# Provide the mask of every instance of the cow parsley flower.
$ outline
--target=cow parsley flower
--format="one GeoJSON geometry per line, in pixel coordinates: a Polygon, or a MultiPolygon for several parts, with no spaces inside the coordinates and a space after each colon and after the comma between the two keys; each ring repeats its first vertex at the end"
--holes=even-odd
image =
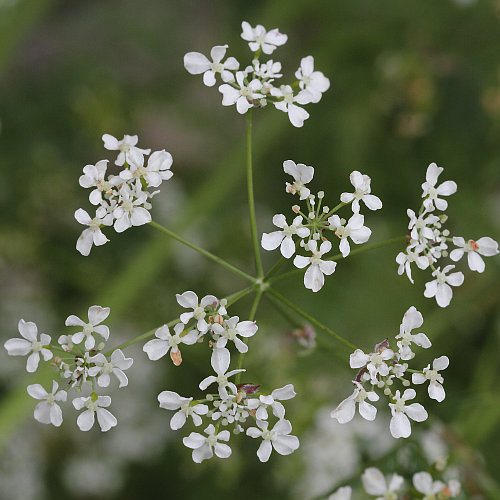
{"type": "Polygon", "coordinates": [[[394,351],[386,347],[385,342],[376,346],[375,351],[369,354],[365,354],[361,349],[356,349],[350,356],[350,364],[351,368],[361,368],[366,367],[372,384],[377,384],[379,375],[383,377],[387,376],[389,373],[389,367],[386,362],[394,358],[394,351]]]}
{"type": "Polygon", "coordinates": [[[401,252],[396,256],[396,261],[399,265],[398,270],[398,275],[402,275],[405,271],[409,280],[412,284],[414,283],[411,272],[411,265],[414,261],[418,268],[424,270],[428,268],[430,264],[429,257],[428,257],[422,253],[425,247],[423,245],[419,245],[415,243],[414,247],[408,246],[406,252],[401,252]]]}
{"type": "Polygon", "coordinates": [[[445,391],[442,385],[444,381],[444,377],[438,372],[445,369],[449,366],[449,360],[447,356],[442,356],[433,360],[432,370],[429,365],[423,369],[423,373],[412,373],[412,382],[415,384],[422,384],[429,380],[428,393],[430,398],[442,403],[445,398],[445,391]]]}
{"type": "Polygon", "coordinates": [[[185,423],[189,415],[192,419],[195,426],[200,426],[202,423],[202,419],[199,415],[206,415],[209,409],[207,405],[198,403],[193,405],[190,405],[194,398],[185,398],[174,392],[170,391],[163,391],[158,395],[159,407],[169,410],[179,410],[173,416],[170,421],[170,425],[173,430],[179,430],[185,423]]]}
{"type": "Polygon", "coordinates": [[[280,246],[280,251],[284,258],[290,258],[295,252],[295,244],[291,236],[296,235],[303,239],[304,238],[310,235],[310,229],[302,226],[302,216],[298,216],[294,218],[291,225],[287,225],[285,216],[282,214],[277,214],[273,216],[273,224],[282,230],[269,233],[263,233],[261,241],[262,247],[266,250],[273,250],[280,246]]]}
{"type": "Polygon", "coordinates": [[[65,402],[67,398],[67,392],[63,390],[58,390],[58,383],[53,380],[52,392],[48,393],[40,384],[36,384],[28,385],[27,390],[28,394],[35,399],[41,400],[36,406],[34,412],[34,418],[38,421],[45,424],[51,424],[57,427],[61,426],[63,419],[61,407],[56,403],[59,401],[65,402]]]}
{"type": "Polygon", "coordinates": [[[231,448],[226,444],[218,442],[221,441],[227,442],[230,438],[230,432],[226,430],[217,433],[213,424],[211,424],[203,431],[208,435],[206,436],[193,432],[188,436],[183,438],[183,444],[187,447],[193,449],[192,458],[195,463],[200,463],[204,460],[212,458],[214,453],[218,458],[228,458],[232,452],[231,448]]]}
{"type": "Polygon", "coordinates": [[[95,339],[92,333],[97,333],[107,341],[109,337],[109,328],[104,325],[100,325],[109,315],[110,311],[110,307],[103,307],[96,305],[89,307],[88,314],[88,324],[75,315],[69,315],[64,324],[67,326],[79,326],[84,328],[82,330],[72,335],[71,339],[74,344],[80,344],[85,337],[85,349],[89,350],[95,347],[95,339]]]}
{"type": "Polygon", "coordinates": [[[401,397],[399,389],[396,392],[394,398],[394,403],[388,403],[391,409],[392,417],[390,423],[390,432],[394,438],[408,438],[411,434],[411,428],[410,419],[419,422],[425,421],[428,417],[427,411],[425,409],[421,404],[417,403],[406,405],[407,401],[415,398],[416,392],[412,389],[406,389],[401,397]]]}
{"type": "Polygon", "coordinates": [[[18,330],[23,339],[13,338],[6,341],[4,346],[10,356],[24,356],[29,354],[26,365],[26,370],[31,373],[37,370],[41,354],[44,360],[47,361],[53,357],[53,353],[50,350],[51,337],[46,334],[40,334],[40,339],[38,339],[38,330],[36,324],[32,322],[25,322],[22,318],[18,324],[18,330]]]}
{"type": "Polygon", "coordinates": [[[85,188],[96,187],[89,195],[89,200],[93,205],[97,205],[101,203],[103,193],[108,194],[110,193],[113,187],[117,185],[116,181],[114,182],[105,179],[105,175],[106,173],[108,160],[100,160],[94,165],[86,165],[83,169],[83,175],[80,176],[79,181],[80,186],[85,188]]]}
{"type": "Polygon", "coordinates": [[[219,89],[223,96],[222,103],[223,106],[230,106],[236,104],[237,112],[244,115],[250,108],[254,106],[254,101],[264,97],[260,92],[262,88],[262,83],[259,79],[254,79],[247,84],[245,81],[245,73],[239,70],[236,74],[236,80],[238,89],[228,84],[222,84],[219,89]]]}
{"type": "Polygon", "coordinates": [[[286,386],[273,390],[270,395],[260,395],[258,399],[248,399],[246,402],[249,409],[255,412],[255,418],[258,420],[268,420],[268,414],[267,409],[271,407],[274,415],[279,419],[283,419],[285,414],[285,409],[281,401],[292,399],[296,394],[294,390],[294,386],[291,384],[287,384],[286,386]]]}
{"type": "Polygon", "coordinates": [[[382,208],[382,201],[376,196],[371,194],[371,180],[369,176],[361,174],[359,171],[353,171],[350,175],[350,181],[355,189],[354,193],[349,193],[345,192],[341,194],[340,199],[343,203],[348,203],[352,202],[352,209],[354,213],[359,213],[360,209],[360,201],[363,201],[366,206],[371,210],[377,210],[382,208]]]}
{"type": "Polygon", "coordinates": [[[390,500],[388,499],[396,500],[400,496],[396,493],[400,490],[404,483],[404,478],[396,474],[393,474],[387,483],[382,473],[379,469],[372,467],[365,470],[361,479],[365,490],[368,494],[378,497],[374,500],[390,500]]]}
{"type": "Polygon", "coordinates": [[[312,99],[311,95],[307,90],[303,90],[295,95],[290,85],[282,85],[280,88],[271,88],[271,94],[279,100],[273,103],[276,108],[288,114],[288,116],[292,125],[299,128],[303,126],[304,121],[309,117],[309,113],[295,103],[303,105],[310,103],[312,99]]]}
{"type": "Polygon", "coordinates": [[[320,290],[324,284],[324,275],[331,275],[335,270],[337,263],[332,261],[326,261],[321,259],[322,256],[330,251],[332,246],[329,241],[323,241],[318,250],[316,240],[310,240],[307,244],[307,248],[312,252],[312,256],[308,257],[297,255],[294,259],[294,265],[298,268],[302,268],[309,266],[304,275],[304,284],[306,288],[316,292],[320,290]]]}
{"type": "Polygon", "coordinates": [[[442,270],[438,267],[432,274],[435,280],[426,283],[425,286],[424,296],[428,298],[435,297],[437,304],[441,307],[447,307],[451,301],[453,293],[451,286],[461,286],[464,280],[464,276],[462,272],[456,272],[448,275],[449,272],[456,267],[453,265],[448,265],[442,270]]]}
{"type": "Polygon", "coordinates": [[[371,231],[368,227],[364,226],[364,216],[356,212],[349,220],[347,223],[337,215],[332,215],[328,220],[330,227],[340,239],[340,243],[339,248],[344,258],[348,256],[350,252],[350,247],[348,239],[350,237],[355,244],[362,244],[369,240],[371,235],[371,231]]]}
{"type": "Polygon", "coordinates": [[[119,175],[120,178],[127,181],[144,179],[149,187],[159,187],[164,180],[169,180],[173,175],[170,169],[172,165],[173,161],[171,154],[164,150],[153,152],[149,158],[146,166],[144,166],[144,157],[133,151],[130,155],[130,167],[121,171],[119,175]]]}
{"type": "Polygon", "coordinates": [[[225,347],[228,341],[232,341],[237,349],[240,353],[245,353],[248,351],[248,347],[238,336],[248,338],[254,335],[257,331],[258,327],[254,321],[245,321],[239,322],[239,316],[235,316],[225,320],[223,325],[216,323],[212,326],[212,332],[217,340],[216,344],[217,350],[225,347]]]}
{"type": "Polygon", "coordinates": [[[264,54],[271,54],[277,47],[286,43],[287,39],[287,35],[280,33],[276,27],[268,32],[266,30],[262,25],[257,25],[254,29],[248,22],[244,21],[242,23],[242,31],[241,36],[245,41],[249,42],[249,46],[252,51],[257,52],[260,48],[264,54]]]}
{"type": "Polygon", "coordinates": [[[476,271],[480,273],[484,272],[485,264],[481,256],[492,256],[499,253],[498,247],[498,243],[490,237],[483,237],[475,241],[471,239],[466,242],[463,237],[453,237],[453,244],[459,248],[457,248],[451,251],[450,256],[451,259],[456,262],[460,260],[466,252],[467,255],[468,265],[472,271],[476,271]]]}
{"type": "Polygon", "coordinates": [[[131,152],[135,152],[140,155],[149,154],[151,150],[149,149],[143,149],[136,147],[138,140],[138,135],[131,136],[129,135],[124,135],[124,139],[120,140],[109,134],[105,134],[101,137],[104,143],[104,147],[109,150],[115,150],[120,151],[115,162],[116,165],[121,166],[129,162],[129,156],[131,152]]]}
{"type": "Polygon", "coordinates": [[[258,427],[251,427],[247,429],[246,434],[253,438],[263,438],[257,452],[258,457],[261,462],[267,462],[273,449],[278,453],[282,455],[288,455],[294,452],[299,446],[299,441],[297,437],[290,435],[292,428],[290,421],[286,420],[278,420],[272,429],[268,429],[270,422],[258,420],[256,422],[258,427]]]}
{"type": "Polygon", "coordinates": [[[228,44],[220,46],[214,46],[211,50],[210,57],[212,58],[212,62],[203,54],[196,52],[190,52],[184,55],[184,65],[187,71],[191,74],[203,74],[203,81],[205,85],[210,87],[215,85],[216,81],[216,75],[219,74],[223,82],[229,83],[234,81],[234,76],[232,72],[238,70],[239,64],[237,60],[233,57],[227,58],[225,62],[222,62],[227,50],[228,44]]]}
{"type": "Polygon", "coordinates": [[[359,382],[354,381],[355,387],[353,394],[340,403],[330,414],[331,418],[335,418],[341,424],[349,422],[354,418],[356,403],[358,403],[358,409],[361,416],[368,421],[373,421],[376,417],[377,409],[365,400],[367,399],[373,402],[379,400],[379,397],[377,393],[373,391],[366,391],[359,382]]]}
{"type": "Polygon", "coordinates": [[[424,198],[424,207],[428,210],[434,210],[434,207],[442,211],[447,210],[448,202],[439,196],[448,196],[455,193],[457,190],[457,184],[453,181],[445,181],[437,187],[435,187],[440,173],[444,170],[442,167],[438,167],[436,163],[432,163],[427,167],[426,178],[426,182],[422,184],[423,193],[421,198],[424,198]]]}
{"type": "Polygon", "coordinates": [[[83,256],[88,256],[93,245],[99,246],[104,244],[110,240],[102,233],[101,226],[111,226],[113,223],[113,215],[107,212],[103,206],[100,206],[96,212],[96,216],[93,218],[84,210],[80,208],[76,210],[74,215],[76,220],[83,225],[89,226],[89,228],[84,230],[79,237],[76,244],[76,248],[83,256]]]}
{"type": "Polygon", "coordinates": [[[283,167],[285,172],[294,178],[294,182],[291,184],[287,182],[286,185],[286,192],[289,193],[294,194],[298,193],[302,201],[310,196],[310,190],[305,185],[313,180],[314,168],[300,163],[298,164],[291,160],[287,160],[283,162],[283,167]]]}
{"type": "Polygon", "coordinates": [[[131,367],[133,363],[133,358],[126,358],[121,349],[117,349],[112,352],[109,362],[107,359],[101,352],[88,359],[92,363],[96,365],[89,370],[89,375],[97,377],[97,384],[101,387],[108,387],[110,383],[110,374],[113,373],[119,381],[119,388],[124,387],[128,385],[128,379],[124,371],[131,367]]]}
{"type": "Polygon", "coordinates": [[[86,409],[77,417],[77,424],[81,431],[89,431],[94,425],[96,413],[97,415],[97,419],[102,431],[105,432],[117,425],[117,420],[111,412],[106,409],[111,403],[111,397],[107,396],[97,396],[94,392],[92,396],[75,398],[72,403],[76,410],[86,409]]]}
{"type": "Polygon", "coordinates": [[[415,355],[410,347],[412,343],[424,348],[428,348],[431,347],[431,343],[427,336],[423,333],[411,334],[411,331],[422,326],[423,322],[423,316],[413,305],[405,312],[400,329],[400,333],[396,337],[396,339],[400,339],[397,343],[399,350],[400,359],[405,360],[411,360],[415,355]]]}
{"type": "Polygon", "coordinates": [[[199,301],[197,294],[192,291],[187,291],[182,294],[176,294],[177,301],[180,306],[189,309],[193,309],[193,311],[182,313],[180,316],[180,321],[186,325],[193,317],[197,322],[197,329],[202,333],[206,333],[209,327],[209,325],[205,319],[207,316],[205,309],[210,306],[216,308],[219,302],[215,296],[211,295],[206,295],[199,301]]]}
{"type": "Polygon", "coordinates": [[[113,211],[113,216],[115,219],[114,228],[116,232],[120,233],[133,226],[139,226],[149,223],[152,219],[148,210],[143,206],[147,199],[147,193],[144,192],[138,193],[137,190],[133,189],[127,184],[123,184],[119,191],[120,197],[120,202],[113,211]]]}
{"type": "Polygon", "coordinates": [[[416,490],[424,495],[423,500],[431,500],[435,499],[437,494],[446,486],[443,482],[439,481],[434,481],[431,475],[427,472],[419,472],[413,475],[413,484],[416,490]]]}
{"type": "Polygon", "coordinates": [[[311,96],[311,102],[316,103],[320,101],[322,94],[330,88],[330,80],[324,76],[322,72],[318,71],[314,71],[314,60],[313,56],[308,56],[303,58],[302,58],[300,66],[295,75],[299,82],[299,87],[308,91],[311,96]]]}

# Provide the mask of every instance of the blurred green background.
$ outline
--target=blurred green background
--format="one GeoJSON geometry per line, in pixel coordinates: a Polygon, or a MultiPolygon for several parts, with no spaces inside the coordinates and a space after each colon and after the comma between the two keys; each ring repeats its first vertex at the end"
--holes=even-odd
{"type": "MultiPolygon", "coordinates": [[[[283,160],[290,159],[316,167],[313,190],[325,190],[325,202],[334,207],[341,192],[349,190],[348,174],[356,169],[372,177],[372,191],[383,199],[383,211],[365,215],[374,242],[406,233],[406,208],[418,209],[427,165],[433,161],[446,168],[442,178],[456,180],[459,192],[450,199],[448,227],[453,234],[476,239],[485,235],[500,239],[500,5],[498,1],[433,0],[227,1],[104,1],[0,0],[0,210],[0,341],[16,336],[18,319],[35,321],[41,330],[55,337],[64,331],[64,319],[71,314],[83,315],[92,303],[111,307],[110,326],[117,345],[179,315],[175,294],[188,290],[224,297],[245,283],[147,227],[109,234],[111,242],[84,259],[74,248],[81,228],[72,215],[78,207],[89,209],[88,193],[77,184],[83,166],[112,156],[102,148],[101,134],[138,134],[142,148],[165,149],[174,156],[174,178],[154,200],[153,219],[253,273],[244,179],[244,119],[232,108],[221,107],[221,94],[184,70],[182,59],[187,51],[209,52],[211,46],[229,43],[229,51],[244,67],[251,61],[248,47],[240,37],[242,19],[288,34],[288,43],[271,55],[283,64],[284,81],[291,81],[302,56],[314,55],[316,65],[333,83],[319,104],[307,106],[310,116],[301,130],[291,126],[285,114],[270,108],[255,113],[255,185],[259,231],[272,231],[272,214],[290,212],[290,197],[284,193],[283,160]]],[[[351,392],[347,350],[329,341],[307,354],[285,334],[293,326],[264,299],[258,317],[260,328],[245,360],[248,380],[272,388],[294,383],[298,395],[286,410],[303,445],[292,457],[273,456],[268,465],[257,462],[256,443],[234,440],[232,458],[194,465],[179,436],[168,429],[170,415],[157,407],[156,395],[165,388],[189,395],[210,368],[205,352],[195,347],[176,371],[164,360],[151,364],[137,345],[130,387],[112,396],[120,426],[107,434],[76,432],[76,414],[69,409],[61,429],[48,428],[32,420],[34,401],[25,394],[26,385],[40,379],[24,374],[24,361],[0,353],[0,498],[10,499],[219,498],[310,498],[336,486],[335,478],[316,478],[310,466],[316,452],[306,442],[318,426],[318,410],[332,409],[351,392]]],[[[431,414],[441,421],[471,498],[500,498],[498,486],[500,443],[499,343],[500,259],[488,259],[484,276],[465,271],[466,279],[445,311],[422,295],[427,272],[414,272],[415,286],[397,275],[394,259],[401,246],[393,245],[343,261],[318,295],[305,291],[300,274],[277,288],[336,331],[366,349],[398,331],[403,312],[412,304],[424,314],[424,330],[435,344],[417,359],[423,366],[443,353],[451,358],[446,381],[447,399],[440,405],[424,401],[431,414]]],[[[323,437],[319,442],[322,454],[330,447],[332,456],[352,453],[323,437]]],[[[249,313],[250,300],[243,300],[229,311],[243,317],[249,313]]],[[[356,467],[376,463],[363,451],[356,467]]],[[[266,269],[274,263],[277,253],[264,255],[266,269]]],[[[390,440],[386,425],[382,437],[390,440]]]]}

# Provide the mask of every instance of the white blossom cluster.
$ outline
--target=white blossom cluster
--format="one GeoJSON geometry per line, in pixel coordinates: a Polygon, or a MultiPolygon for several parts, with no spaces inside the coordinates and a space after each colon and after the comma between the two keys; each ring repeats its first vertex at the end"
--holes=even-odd
{"type": "Polygon", "coordinates": [[[332,243],[327,237],[335,235],[339,241],[339,251],[345,259],[351,251],[349,240],[356,244],[366,243],[371,235],[371,231],[364,223],[364,217],[361,213],[361,200],[369,210],[379,210],[382,206],[381,200],[371,193],[371,178],[354,170],[350,175],[350,180],[355,192],[343,192],[340,197],[341,203],[333,208],[323,205],[324,192],[320,191],[315,197],[306,185],[313,180],[314,168],[291,160],[286,160],[283,164],[284,171],[293,177],[293,183],[286,182],[286,192],[297,196],[306,206],[302,210],[299,205],[293,205],[292,210],[296,215],[289,225],[284,214],[276,214],[273,218],[273,222],[280,230],[262,234],[261,245],[266,250],[273,250],[279,247],[282,255],[289,260],[296,252],[294,237],[299,241],[299,245],[308,255],[296,255],[293,262],[298,269],[307,268],[304,275],[304,286],[316,293],[324,286],[324,275],[331,275],[335,271],[337,263],[323,257],[332,250],[332,243]],[[347,221],[336,214],[337,210],[347,204],[351,205],[353,214],[347,221]]]}
{"type": "Polygon", "coordinates": [[[282,67],[280,62],[269,60],[262,62],[259,56],[272,54],[277,47],[286,43],[287,35],[280,33],[277,28],[268,31],[260,24],[254,28],[247,22],[243,20],[241,37],[247,42],[253,54],[253,61],[244,69],[240,69],[240,63],[233,57],[225,58],[228,45],[215,46],[211,49],[210,59],[198,52],[189,52],[184,57],[184,66],[190,74],[203,74],[203,83],[208,86],[215,86],[218,76],[223,83],[219,87],[222,96],[222,105],[227,106],[236,105],[237,113],[244,114],[251,108],[259,108],[271,103],[279,110],[287,113],[293,126],[301,127],[310,114],[301,106],[319,102],[323,94],[330,86],[330,81],[319,71],[314,70],[314,56],[304,57],[295,73],[296,81],[290,84],[277,85],[276,80],[282,77],[282,67]]]}
{"type": "Polygon", "coordinates": [[[51,364],[59,377],[59,382],[54,379],[50,392],[40,384],[32,384],[27,387],[28,395],[40,401],[34,409],[34,418],[39,422],[59,427],[63,421],[62,411],[59,404],[67,401],[69,394],[75,410],[82,410],[77,419],[77,425],[83,431],[88,431],[94,426],[96,416],[102,431],[107,431],[117,425],[117,418],[107,409],[111,404],[111,396],[97,394],[98,388],[109,388],[112,374],[117,378],[120,388],[128,385],[128,379],[124,371],[131,367],[134,359],[126,357],[119,348],[109,354],[102,352],[110,335],[109,328],[103,324],[110,312],[110,308],[94,305],[88,309],[88,322],[74,315],[69,315],[64,324],[78,331],[59,336],[57,344],[51,344],[51,336],[44,333],[39,335],[37,326],[34,322],[19,321],[18,328],[21,338],[13,338],[6,341],[4,346],[10,356],[28,356],[26,368],[29,373],[37,372],[41,355],[44,361],[52,360],[51,364]]]}
{"type": "Polygon", "coordinates": [[[164,180],[170,179],[173,175],[170,169],[173,161],[171,154],[163,150],[151,153],[151,149],[142,149],[137,147],[138,137],[126,135],[121,141],[108,134],[104,134],[102,138],[106,149],[119,152],[114,164],[123,169],[116,174],[110,174],[106,177],[108,160],[100,160],[94,165],[86,165],[79,179],[79,183],[82,187],[92,189],[89,198],[90,203],[98,208],[93,219],[85,209],[79,208],[75,213],[75,218],[81,224],[88,227],[81,234],[77,241],[76,248],[83,256],[88,256],[93,245],[100,246],[109,241],[103,232],[101,228],[112,225],[116,232],[120,233],[133,226],[140,226],[152,221],[149,211],[151,207],[150,199],[160,191],[158,190],[150,192],[149,188],[158,188],[164,180]],[[145,157],[150,155],[146,162],[145,157]]]}
{"type": "Polygon", "coordinates": [[[441,356],[421,370],[409,369],[408,362],[416,355],[413,351],[415,346],[427,349],[432,346],[429,338],[422,332],[412,333],[414,329],[419,329],[423,323],[423,316],[413,305],[405,312],[400,328],[400,332],[395,338],[397,350],[391,348],[388,339],[376,345],[372,353],[364,353],[361,349],[357,349],[350,355],[350,367],[359,370],[353,382],[355,391],[331,412],[331,417],[336,419],[340,423],[347,423],[353,419],[357,404],[360,415],[370,422],[376,418],[377,408],[371,403],[380,400],[378,390],[388,397],[391,414],[390,431],[394,438],[408,438],[411,434],[411,420],[418,422],[425,421],[428,417],[427,410],[419,403],[407,403],[416,397],[416,392],[410,385],[420,385],[428,382],[428,396],[441,403],[445,398],[445,391],[443,387],[444,378],[440,372],[449,366],[448,356],[441,356]],[[395,390],[395,383],[401,387],[395,390]]]}
{"type": "MultiPolygon", "coordinates": [[[[378,469],[374,467],[370,467],[365,470],[361,477],[363,488],[366,493],[377,500],[419,499],[428,500],[442,500],[450,498],[455,498],[460,494],[461,488],[460,482],[456,479],[452,479],[446,482],[439,480],[434,480],[431,474],[426,471],[416,472],[412,477],[412,481],[413,491],[409,494],[408,487],[403,477],[397,474],[393,474],[388,477],[384,477],[383,473],[378,469]]],[[[328,497],[328,500],[351,500],[352,490],[351,486],[345,486],[340,488],[334,493],[328,497]]]]}
{"type": "Polygon", "coordinates": [[[422,185],[422,194],[423,202],[418,214],[408,208],[407,213],[410,220],[408,227],[410,231],[407,238],[408,244],[405,252],[400,252],[395,260],[399,264],[398,275],[405,273],[412,284],[412,264],[423,270],[430,268],[434,279],[426,283],[425,287],[424,296],[430,298],[435,297],[437,304],[441,307],[446,307],[450,304],[453,293],[452,287],[460,286],[464,281],[464,276],[462,272],[452,272],[456,265],[450,264],[443,266],[441,259],[449,256],[452,261],[457,262],[466,254],[470,270],[482,273],[485,268],[485,264],[481,256],[492,256],[499,253],[498,243],[489,237],[482,237],[476,240],[470,239],[466,241],[463,237],[451,237],[448,229],[443,229],[443,225],[447,220],[447,215],[443,213],[436,216],[436,211],[446,211],[448,204],[444,197],[455,193],[457,189],[456,182],[449,180],[438,185],[438,178],[444,169],[431,162],[427,169],[426,180],[422,185]],[[457,247],[449,252],[450,243],[457,247]]]}
{"type": "Polygon", "coordinates": [[[196,427],[204,425],[204,434],[193,432],[183,438],[184,445],[192,450],[193,461],[199,463],[214,456],[228,458],[233,453],[228,444],[231,434],[239,434],[244,432],[243,424],[250,420],[256,424],[246,428],[246,436],[261,439],[257,454],[261,462],[267,462],[273,449],[279,454],[288,455],[299,447],[298,437],[290,435],[292,428],[290,421],[285,419],[285,409],[281,401],[293,398],[295,394],[291,383],[268,394],[261,393],[258,385],[246,383],[237,385],[229,378],[246,370],[241,368],[230,370],[231,356],[229,348],[232,344],[239,353],[245,353],[249,350],[245,340],[256,334],[258,327],[254,321],[240,321],[238,316],[229,316],[226,309],[227,303],[226,299],[218,300],[214,295],[208,295],[199,300],[198,295],[190,290],[177,295],[177,302],[188,311],[181,314],[172,334],[168,326],[164,325],[155,332],[155,338],[147,342],[143,348],[150,360],[158,360],[169,352],[173,363],[178,367],[182,362],[180,344],[191,345],[198,342],[207,344],[211,352],[211,366],[214,372],[199,383],[199,388],[204,391],[211,386],[217,386],[217,392],[205,394],[203,398],[185,397],[169,390],[162,391],[158,396],[160,407],[175,412],[170,421],[171,429],[177,430],[183,427],[189,417],[196,427]]]}

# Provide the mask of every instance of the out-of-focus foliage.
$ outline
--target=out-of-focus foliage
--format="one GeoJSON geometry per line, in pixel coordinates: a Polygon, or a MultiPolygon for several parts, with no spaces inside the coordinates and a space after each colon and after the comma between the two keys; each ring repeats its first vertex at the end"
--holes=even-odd
{"type": "MultiPolygon", "coordinates": [[[[366,216],[373,242],[406,233],[406,208],[418,209],[427,165],[433,160],[445,168],[445,175],[458,183],[458,193],[450,199],[449,224],[454,234],[474,238],[489,235],[498,240],[500,227],[500,5],[497,1],[369,0],[214,2],[194,1],[176,2],[5,0],[0,3],[0,209],[0,284],[1,342],[15,335],[18,319],[33,320],[45,331],[57,336],[68,314],[81,314],[93,303],[111,307],[111,326],[119,344],[179,315],[174,295],[188,289],[224,296],[239,288],[241,281],[146,227],[111,236],[111,242],[85,258],[74,250],[80,228],[73,218],[74,211],[87,203],[88,192],[77,186],[82,167],[105,157],[100,135],[139,134],[142,146],[169,150],[174,158],[174,179],[155,200],[154,218],[253,273],[244,182],[244,120],[231,108],[222,108],[220,94],[183,70],[183,54],[193,50],[207,53],[213,45],[229,43],[231,54],[247,62],[249,49],[239,37],[241,21],[279,28],[290,40],[274,54],[290,78],[304,55],[314,54],[316,65],[333,83],[301,130],[293,128],[285,115],[271,108],[255,114],[255,178],[259,231],[270,231],[272,213],[289,213],[289,197],[284,192],[283,160],[290,158],[316,167],[315,188],[324,190],[331,206],[349,186],[348,173],[358,169],[372,178],[372,189],[384,202],[383,211],[366,216]]],[[[163,362],[149,363],[139,347],[130,373],[131,387],[117,398],[119,426],[108,435],[76,433],[75,415],[67,414],[62,429],[49,429],[31,420],[33,401],[26,395],[22,361],[0,352],[0,489],[2,498],[132,499],[157,496],[163,498],[304,498],[304,489],[313,476],[310,467],[318,409],[334,406],[350,392],[347,350],[328,341],[305,356],[285,333],[292,325],[264,300],[258,316],[260,328],[245,361],[248,380],[271,388],[294,382],[298,394],[288,413],[303,444],[294,457],[273,456],[269,464],[260,464],[250,444],[235,445],[232,460],[197,465],[168,426],[169,415],[157,407],[156,394],[165,388],[189,393],[205,373],[209,362],[195,348],[176,371],[163,362]]],[[[424,330],[433,341],[436,356],[446,353],[452,361],[446,375],[447,399],[430,411],[447,426],[446,434],[474,498],[500,498],[496,481],[500,451],[500,396],[497,387],[500,322],[499,259],[489,259],[484,275],[469,275],[446,311],[423,297],[424,273],[419,273],[413,286],[395,273],[397,247],[387,247],[343,261],[318,295],[304,290],[299,276],[281,284],[293,300],[354,343],[367,348],[396,332],[405,309],[414,304],[425,316],[424,330]]],[[[317,443],[327,457],[337,449],[334,438],[317,443]]],[[[250,303],[241,301],[233,312],[246,316],[250,303]]],[[[265,266],[272,266],[274,257],[265,255],[265,266]]],[[[360,458],[371,465],[368,453],[360,458]]]]}

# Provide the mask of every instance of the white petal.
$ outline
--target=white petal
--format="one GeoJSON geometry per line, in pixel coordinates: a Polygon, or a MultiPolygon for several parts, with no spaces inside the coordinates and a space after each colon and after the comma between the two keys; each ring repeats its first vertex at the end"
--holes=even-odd
{"type": "Polygon", "coordinates": [[[409,405],[405,406],[405,411],[408,416],[413,420],[420,422],[425,421],[428,417],[427,411],[425,409],[420,403],[414,403],[409,405]]]}
{"type": "Polygon", "coordinates": [[[387,492],[386,483],[385,479],[381,471],[376,468],[372,467],[365,470],[362,477],[363,486],[367,493],[371,495],[383,495],[387,492]]]}
{"type": "Polygon", "coordinates": [[[261,462],[266,462],[268,461],[272,451],[272,446],[270,441],[268,440],[263,440],[260,445],[258,449],[257,454],[258,457],[261,462]]]}
{"type": "Polygon", "coordinates": [[[211,64],[207,57],[200,53],[196,52],[190,52],[184,55],[184,65],[187,71],[191,74],[200,74],[210,69],[211,64]]]}
{"type": "Polygon", "coordinates": [[[152,339],[146,343],[143,347],[143,351],[146,352],[150,360],[157,360],[164,356],[168,351],[171,345],[166,341],[159,339],[152,339]]]}
{"type": "Polygon", "coordinates": [[[86,431],[90,430],[93,426],[95,418],[95,416],[94,412],[90,410],[86,410],[79,415],[77,419],[77,424],[81,431],[86,431]]]}
{"type": "Polygon", "coordinates": [[[331,412],[330,417],[337,419],[338,422],[342,424],[350,421],[353,419],[355,412],[355,403],[353,395],[347,398],[339,404],[337,408],[331,412]]]}
{"type": "Polygon", "coordinates": [[[97,415],[98,422],[100,426],[102,431],[105,432],[109,430],[113,427],[117,425],[117,420],[112,413],[106,409],[98,407],[96,411],[97,415]]]}
{"type": "Polygon", "coordinates": [[[324,276],[320,269],[318,265],[311,265],[307,270],[304,276],[304,284],[306,288],[311,289],[314,293],[320,290],[324,284],[324,276]]]}
{"type": "Polygon", "coordinates": [[[410,436],[411,432],[411,426],[410,422],[408,418],[404,413],[396,411],[392,417],[390,423],[390,432],[394,438],[406,438],[410,436]]]}
{"type": "Polygon", "coordinates": [[[185,424],[186,420],[186,414],[182,411],[177,411],[173,416],[170,421],[170,426],[172,430],[177,430],[179,429],[185,424]]]}
{"type": "Polygon", "coordinates": [[[275,249],[280,245],[283,240],[284,236],[283,231],[276,231],[269,233],[262,233],[261,244],[262,248],[269,251],[275,249]]]}

